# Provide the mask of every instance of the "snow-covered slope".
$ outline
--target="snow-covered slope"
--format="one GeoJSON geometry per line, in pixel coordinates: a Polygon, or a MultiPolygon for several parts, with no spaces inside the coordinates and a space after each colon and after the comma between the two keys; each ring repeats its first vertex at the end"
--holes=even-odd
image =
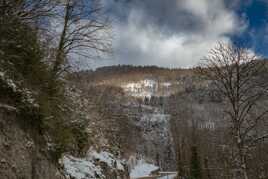
{"type": "Polygon", "coordinates": [[[157,82],[153,80],[145,79],[146,80],[141,80],[137,82],[132,82],[125,84],[121,86],[127,94],[128,94],[135,97],[149,97],[153,96],[156,92],[158,88],[158,84],[157,82]]]}
{"type": "MultiPolygon", "coordinates": [[[[112,154],[108,152],[104,151],[98,152],[94,150],[90,150],[85,158],[78,158],[70,155],[66,155],[61,159],[61,163],[63,166],[66,177],[72,179],[94,179],[98,178],[101,179],[105,179],[106,177],[107,172],[107,168],[111,171],[115,172],[116,173],[121,173],[125,172],[125,166],[124,168],[125,163],[122,160],[118,159],[112,154]]],[[[117,178],[121,178],[118,174],[117,178]]]]}

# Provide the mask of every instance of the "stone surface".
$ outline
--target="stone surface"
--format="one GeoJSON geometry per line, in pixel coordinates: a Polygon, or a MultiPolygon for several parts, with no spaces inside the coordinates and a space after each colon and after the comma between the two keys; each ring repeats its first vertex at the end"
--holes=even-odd
{"type": "MultiPolygon", "coordinates": [[[[0,178],[3,179],[62,179],[62,176],[55,165],[48,158],[44,151],[47,150],[42,150],[41,146],[34,142],[33,135],[28,132],[24,125],[23,129],[19,121],[20,120],[18,116],[15,111],[6,110],[5,108],[0,108],[0,178]]],[[[38,136],[35,137],[38,138],[38,136]]]]}

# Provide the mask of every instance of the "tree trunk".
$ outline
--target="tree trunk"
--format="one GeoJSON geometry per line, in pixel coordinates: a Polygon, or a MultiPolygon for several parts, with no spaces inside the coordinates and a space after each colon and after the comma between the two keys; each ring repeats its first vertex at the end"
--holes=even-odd
{"type": "Polygon", "coordinates": [[[238,135],[239,137],[237,139],[237,143],[239,155],[240,161],[240,166],[239,166],[240,168],[244,179],[248,179],[247,168],[246,161],[246,157],[245,148],[241,140],[240,132],[238,130],[238,135]]]}
{"type": "Polygon", "coordinates": [[[241,166],[242,165],[241,167],[244,178],[244,179],[248,179],[247,169],[246,165],[246,161],[245,158],[246,158],[244,154],[243,153],[242,160],[241,166]]]}
{"type": "Polygon", "coordinates": [[[53,68],[53,77],[57,77],[56,76],[60,69],[60,67],[64,62],[65,54],[64,50],[65,42],[67,31],[70,13],[71,8],[70,1],[71,0],[68,0],[66,4],[65,9],[64,24],[62,32],[61,32],[59,44],[57,49],[55,62],[53,68]]]}

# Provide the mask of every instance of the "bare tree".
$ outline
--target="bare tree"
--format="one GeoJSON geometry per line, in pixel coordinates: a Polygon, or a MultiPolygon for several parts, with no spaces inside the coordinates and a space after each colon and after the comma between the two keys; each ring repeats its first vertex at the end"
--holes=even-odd
{"type": "Polygon", "coordinates": [[[216,89],[225,99],[226,107],[225,111],[231,128],[231,132],[237,151],[236,159],[238,163],[239,170],[242,174],[244,179],[248,179],[249,177],[247,165],[247,158],[248,154],[254,145],[259,141],[268,137],[268,132],[264,130],[259,130],[260,125],[267,120],[268,109],[263,109],[263,103],[261,104],[262,100],[267,96],[267,89],[268,85],[267,81],[261,77],[268,72],[264,72],[266,64],[264,60],[259,60],[257,56],[252,53],[247,49],[228,44],[219,43],[215,48],[211,50],[208,56],[204,58],[204,63],[198,68],[202,75],[205,75],[215,85],[216,89]]]}
{"type": "Polygon", "coordinates": [[[109,52],[111,48],[111,40],[109,36],[110,28],[109,20],[105,17],[103,9],[100,0],[65,0],[58,9],[59,9],[59,20],[63,25],[59,40],[58,45],[56,52],[56,57],[55,62],[53,66],[53,71],[54,75],[59,74],[62,70],[63,65],[65,65],[66,61],[66,57],[71,54],[75,54],[81,56],[88,57],[92,57],[92,53],[109,52]]]}
{"type": "Polygon", "coordinates": [[[7,16],[22,20],[23,21],[35,21],[41,18],[42,17],[46,17],[53,14],[52,11],[56,6],[57,5],[56,1],[52,0],[1,0],[0,3],[0,9],[1,17],[7,17],[7,16]]]}

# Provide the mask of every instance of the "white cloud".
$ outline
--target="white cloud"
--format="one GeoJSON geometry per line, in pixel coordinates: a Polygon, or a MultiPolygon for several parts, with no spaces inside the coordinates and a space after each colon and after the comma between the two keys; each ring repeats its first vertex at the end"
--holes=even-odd
{"type": "Polygon", "coordinates": [[[205,25],[205,29],[204,34],[208,34],[210,36],[214,35],[215,36],[219,36],[223,35],[227,33],[231,33],[238,32],[245,29],[246,28],[246,24],[239,21],[239,20],[234,13],[226,8],[224,2],[223,4],[223,0],[197,0],[199,1],[193,0],[183,0],[184,3],[182,3],[183,7],[188,10],[188,11],[201,18],[203,21],[205,25]]]}
{"type": "Polygon", "coordinates": [[[229,38],[225,35],[229,34],[238,33],[246,28],[246,24],[240,22],[240,21],[232,11],[226,8],[222,0],[177,0],[178,7],[178,11],[182,9],[199,18],[202,22],[204,28],[196,29],[194,32],[188,33],[184,31],[179,31],[176,33],[168,33],[154,24],[146,21],[147,16],[146,12],[133,8],[130,12],[126,23],[114,23],[114,29],[116,36],[114,40],[114,56],[110,58],[116,59],[113,64],[119,64],[154,65],[169,67],[190,67],[196,65],[202,57],[206,55],[209,50],[214,47],[218,41],[228,42],[229,38]]]}

